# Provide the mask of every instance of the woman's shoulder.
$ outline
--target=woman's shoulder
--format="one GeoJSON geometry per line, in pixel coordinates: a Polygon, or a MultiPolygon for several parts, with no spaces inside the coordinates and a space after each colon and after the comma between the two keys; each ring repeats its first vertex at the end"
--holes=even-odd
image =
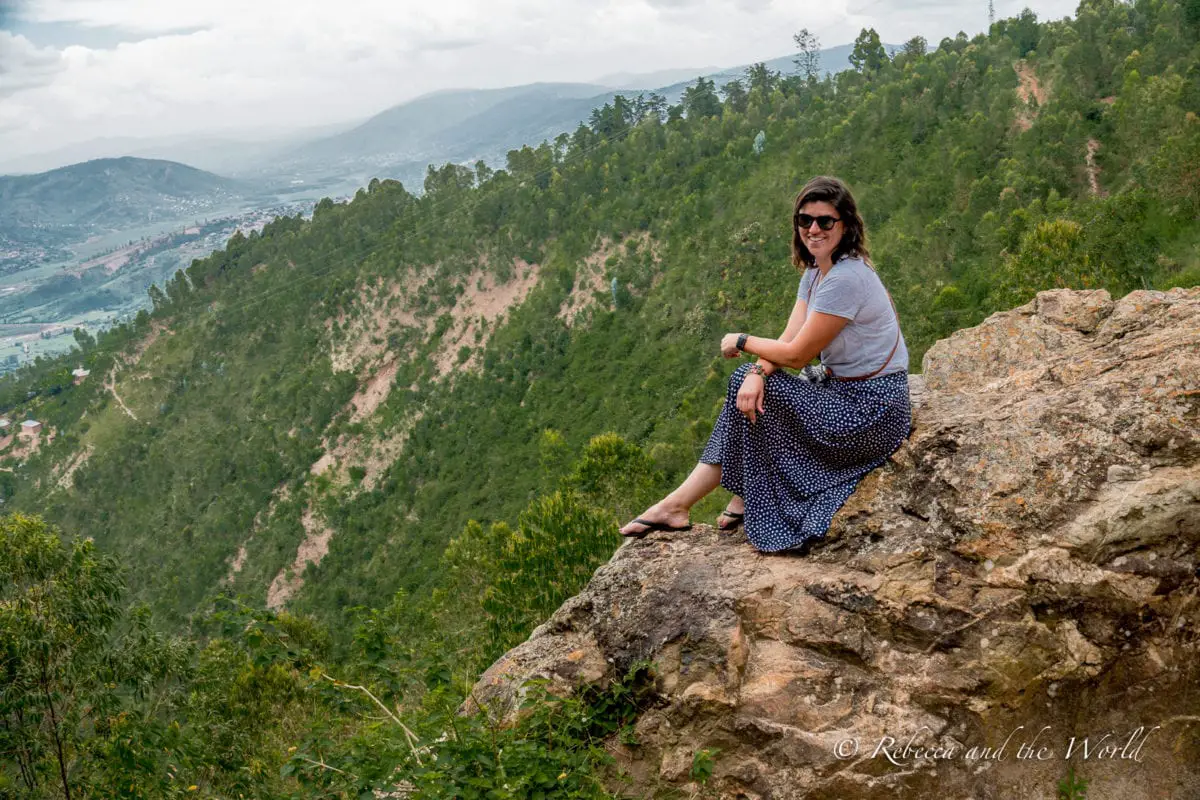
{"type": "Polygon", "coordinates": [[[848,267],[852,270],[863,270],[874,271],[873,265],[857,254],[843,254],[835,264],[841,265],[848,267]]]}
{"type": "Polygon", "coordinates": [[[838,263],[845,272],[855,274],[864,287],[877,285],[882,286],[882,280],[873,263],[857,255],[846,255],[838,263]]]}

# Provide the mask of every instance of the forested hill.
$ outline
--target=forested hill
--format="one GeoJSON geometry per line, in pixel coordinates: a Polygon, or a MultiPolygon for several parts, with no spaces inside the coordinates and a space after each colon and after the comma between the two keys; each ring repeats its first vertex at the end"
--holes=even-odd
{"type": "MultiPolygon", "coordinates": [[[[868,223],[872,256],[897,305],[915,368],[931,342],[1050,287],[1107,288],[1113,293],[1200,283],[1200,44],[1200,3],[1087,0],[1075,19],[1039,24],[1031,13],[993,24],[988,36],[910,42],[891,59],[868,31],[859,39],[854,70],[818,82],[759,70],[722,97],[705,81],[668,109],[617,99],[571,134],[509,153],[505,169],[431,168],[419,198],[394,181],[373,181],[346,205],[322,200],[311,219],[283,218],[194,264],[152,295],[154,310],[55,361],[41,360],[0,382],[0,403],[10,419],[36,418],[47,428],[38,440],[6,440],[0,482],[7,508],[35,512],[119,558],[128,571],[128,600],[148,602],[157,625],[178,631],[214,594],[243,594],[250,606],[290,609],[269,624],[327,654],[328,638],[363,660],[358,675],[393,705],[415,681],[446,703],[452,671],[472,672],[543,620],[619,544],[615,527],[690,469],[709,434],[733,362],[719,358],[717,340],[728,330],[778,335],[792,305],[799,276],[788,263],[790,203],[801,184],[815,174],[839,175],[853,187],[868,223]],[[69,374],[78,364],[91,372],[78,386],[69,374]]],[[[328,762],[339,701],[301,693],[324,712],[287,705],[305,679],[293,650],[263,650],[262,627],[222,611],[220,630],[257,639],[207,652],[193,696],[231,716],[242,701],[220,690],[266,680],[262,702],[295,711],[282,726],[326,725],[290,764],[324,786],[356,771],[350,749],[337,773],[310,766],[328,762]],[[284,672],[256,672],[277,655],[284,672]]],[[[256,704],[237,728],[195,729],[217,754],[204,783],[231,794],[286,762],[276,707],[256,704]],[[246,745],[270,734],[277,749],[246,745]]],[[[713,496],[693,514],[715,514],[725,498],[713,496]]],[[[397,759],[411,748],[399,737],[389,744],[397,759]]]]}
{"type": "Polygon", "coordinates": [[[284,218],[177,274],[154,298],[154,312],[89,344],[85,353],[25,370],[2,384],[8,415],[42,418],[58,435],[2,477],[10,506],[37,511],[123,556],[135,573],[139,595],[175,622],[226,581],[261,601],[271,599],[329,617],[428,584],[444,544],[469,520],[509,519],[556,479],[555,466],[599,432],[616,431],[651,452],[664,486],[689,468],[706,439],[730,364],[717,357],[718,336],[741,329],[777,335],[786,319],[799,277],[788,264],[788,216],[796,189],[813,174],[838,174],[854,187],[869,225],[872,254],[899,307],[915,368],[929,343],[1050,286],[1108,287],[1113,293],[1196,282],[1200,87],[1194,22],[1176,2],[1085,3],[1077,20],[1038,24],[1031,14],[995,24],[989,37],[947,39],[929,50],[918,39],[891,60],[862,36],[858,69],[818,83],[769,73],[723,102],[705,83],[660,115],[620,100],[561,140],[511,152],[505,170],[431,169],[419,198],[397,183],[374,181],[349,204],[319,203],[311,222],[284,218]],[[81,387],[64,385],[78,361],[93,373],[81,387]],[[321,564],[289,579],[299,551],[321,564]]]}
{"type": "Polygon", "coordinates": [[[240,183],[175,162],[127,157],[111,159],[98,159],[33,175],[0,176],[0,241],[68,241],[85,238],[93,234],[163,219],[183,218],[190,214],[199,215],[235,200],[247,192],[248,188],[240,183]]]}

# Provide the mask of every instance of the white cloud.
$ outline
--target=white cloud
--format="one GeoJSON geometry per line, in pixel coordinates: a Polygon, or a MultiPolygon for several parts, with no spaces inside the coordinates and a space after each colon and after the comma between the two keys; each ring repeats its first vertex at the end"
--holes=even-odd
{"type": "MultiPolygon", "coordinates": [[[[426,92],[451,87],[493,87],[537,81],[582,81],[613,72],[635,72],[712,64],[733,65],[768,59],[792,51],[791,33],[807,26],[828,46],[852,41],[862,26],[874,26],[886,42],[901,42],[918,33],[933,43],[962,29],[972,33],[986,26],[986,5],[923,1],[918,11],[901,0],[835,0],[816,6],[799,6],[790,0],[374,0],[206,0],[32,0],[20,9],[24,21],[63,29],[130,31],[129,41],[107,49],[72,46],[57,50],[36,48],[25,38],[0,31],[0,152],[17,155],[102,136],[154,136],[266,127],[280,129],[362,118],[426,92]]],[[[1044,0],[1033,5],[1042,16],[1060,16],[1072,10],[1064,0],[1044,0]]],[[[998,2],[998,14],[1016,14],[1024,2],[998,2]]]]}
{"type": "Polygon", "coordinates": [[[20,91],[35,88],[50,83],[56,74],[63,66],[60,54],[51,48],[37,48],[24,37],[0,29],[0,98],[20,91]]]}

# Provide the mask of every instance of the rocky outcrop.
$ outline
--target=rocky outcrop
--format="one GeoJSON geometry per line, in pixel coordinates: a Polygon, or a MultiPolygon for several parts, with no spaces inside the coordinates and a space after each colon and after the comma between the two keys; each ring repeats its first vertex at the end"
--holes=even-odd
{"type": "Polygon", "coordinates": [[[827,539],[803,557],[758,554],[744,539],[701,526],[686,536],[658,534],[623,545],[583,591],[485,673],[474,694],[496,713],[509,713],[525,679],[541,676],[562,692],[617,676],[640,659],[655,663],[657,701],[636,723],[636,745],[610,743],[640,796],[668,786],[693,792],[688,772],[699,749],[719,750],[705,796],[766,798],[1053,798],[1070,765],[1089,782],[1087,798],[1200,798],[1200,611],[1196,545],[1200,538],[1200,288],[1169,292],[1136,292],[1114,303],[1105,292],[1053,291],[940,342],[926,356],[915,431],[890,464],[869,476],[837,517],[827,539]]]}

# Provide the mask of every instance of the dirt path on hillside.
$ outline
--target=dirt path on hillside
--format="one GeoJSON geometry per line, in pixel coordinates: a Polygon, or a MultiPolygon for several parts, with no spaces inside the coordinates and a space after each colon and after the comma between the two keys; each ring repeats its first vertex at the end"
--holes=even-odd
{"type": "Polygon", "coordinates": [[[114,366],[107,377],[103,387],[110,392],[120,406],[129,417],[135,421],[139,421],[137,417],[125,403],[116,390],[115,383],[115,377],[116,367],[114,366]]]}
{"type": "Polygon", "coordinates": [[[1033,68],[1024,61],[1019,61],[1013,65],[1019,80],[1017,94],[1023,105],[1017,115],[1017,124],[1023,130],[1029,130],[1038,114],[1038,110],[1047,103],[1047,94],[1033,68]],[[1035,101],[1036,105],[1032,105],[1031,101],[1035,101]]]}
{"type": "Polygon", "coordinates": [[[1090,138],[1087,143],[1085,161],[1090,192],[1092,196],[1101,197],[1106,197],[1107,193],[1100,185],[1099,181],[1100,169],[1096,162],[1096,154],[1100,150],[1101,146],[1100,142],[1094,138],[1090,138]]]}

